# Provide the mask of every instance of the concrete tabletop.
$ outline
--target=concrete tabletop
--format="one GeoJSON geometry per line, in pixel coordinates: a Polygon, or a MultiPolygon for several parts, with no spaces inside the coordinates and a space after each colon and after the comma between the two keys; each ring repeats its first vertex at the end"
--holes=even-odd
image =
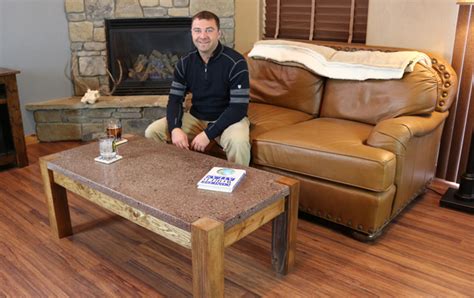
{"type": "Polygon", "coordinates": [[[180,149],[172,145],[157,143],[151,140],[140,137],[133,137],[129,142],[119,146],[118,153],[123,156],[123,159],[109,165],[96,162],[93,159],[99,155],[99,146],[96,142],[58,153],[48,164],[48,168],[64,175],[125,203],[139,210],[187,231],[191,231],[191,224],[198,219],[206,217],[223,222],[226,229],[240,222],[284,196],[289,194],[288,186],[275,182],[282,176],[249,167],[243,167],[227,161],[204,154],[180,149]],[[196,183],[214,166],[246,169],[247,175],[232,193],[218,192],[198,189],[196,183]]]}

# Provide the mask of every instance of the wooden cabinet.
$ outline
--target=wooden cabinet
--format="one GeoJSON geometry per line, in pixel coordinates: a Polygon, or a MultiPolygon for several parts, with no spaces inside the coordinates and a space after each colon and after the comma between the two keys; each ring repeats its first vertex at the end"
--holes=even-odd
{"type": "Polygon", "coordinates": [[[0,67],[0,166],[15,163],[20,167],[28,166],[28,160],[26,152],[25,140],[21,114],[16,76],[20,71],[0,67]]]}

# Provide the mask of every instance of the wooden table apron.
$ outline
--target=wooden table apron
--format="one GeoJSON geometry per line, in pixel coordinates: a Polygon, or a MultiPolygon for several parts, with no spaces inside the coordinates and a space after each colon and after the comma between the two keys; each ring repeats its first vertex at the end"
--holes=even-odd
{"type": "Polygon", "coordinates": [[[48,162],[54,160],[55,154],[40,158],[40,166],[48,208],[48,212],[52,233],[59,238],[67,237],[73,234],[67,199],[66,189],[155,233],[191,250],[192,254],[193,286],[193,295],[197,297],[224,297],[224,248],[230,245],[254,231],[271,220],[273,220],[272,231],[272,267],[277,274],[286,275],[294,265],[295,261],[297,216],[299,191],[299,181],[283,176],[278,182],[290,187],[290,193],[287,197],[283,197],[257,212],[241,222],[224,230],[224,226],[222,222],[209,218],[202,218],[192,223],[190,232],[168,223],[68,177],[60,173],[48,169],[48,162]]]}

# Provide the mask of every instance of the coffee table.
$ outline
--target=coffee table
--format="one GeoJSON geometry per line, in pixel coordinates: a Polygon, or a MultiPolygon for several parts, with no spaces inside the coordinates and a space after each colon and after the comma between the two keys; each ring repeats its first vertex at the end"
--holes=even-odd
{"type": "Polygon", "coordinates": [[[158,144],[142,137],[135,137],[119,147],[119,153],[124,159],[109,165],[101,164],[93,160],[100,153],[96,142],[59,153],[40,158],[40,164],[52,233],[59,239],[73,234],[67,199],[67,190],[79,195],[84,198],[192,251],[193,295],[199,297],[222,297],[224,293],[224,249],[273,219],[272,232],[272,263],[274,271],[283,275],[287,274],[295,263],[295,253],[299,184],[297,180],[249,167],[244,167],[210,156],[192,151],[182,150],[167,144],[158,144]],[[229,167],[245,169],[248,174],[232,193],[226,193],[197,189],[196,184],[213,166],[229,167]]]}

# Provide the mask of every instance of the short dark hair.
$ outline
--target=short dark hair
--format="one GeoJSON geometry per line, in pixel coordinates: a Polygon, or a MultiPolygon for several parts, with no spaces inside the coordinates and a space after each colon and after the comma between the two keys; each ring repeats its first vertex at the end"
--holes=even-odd
{"type": "Polygon", "coordinates": [[[220,28],[220,22],[219,17],[215,14],[209,11],[205,11],[205,10],[197,13],[192,17],[192,21],[193,23],[195,19],[197,19],[214,20],[217,26],[218,31],[220,28]]]}

